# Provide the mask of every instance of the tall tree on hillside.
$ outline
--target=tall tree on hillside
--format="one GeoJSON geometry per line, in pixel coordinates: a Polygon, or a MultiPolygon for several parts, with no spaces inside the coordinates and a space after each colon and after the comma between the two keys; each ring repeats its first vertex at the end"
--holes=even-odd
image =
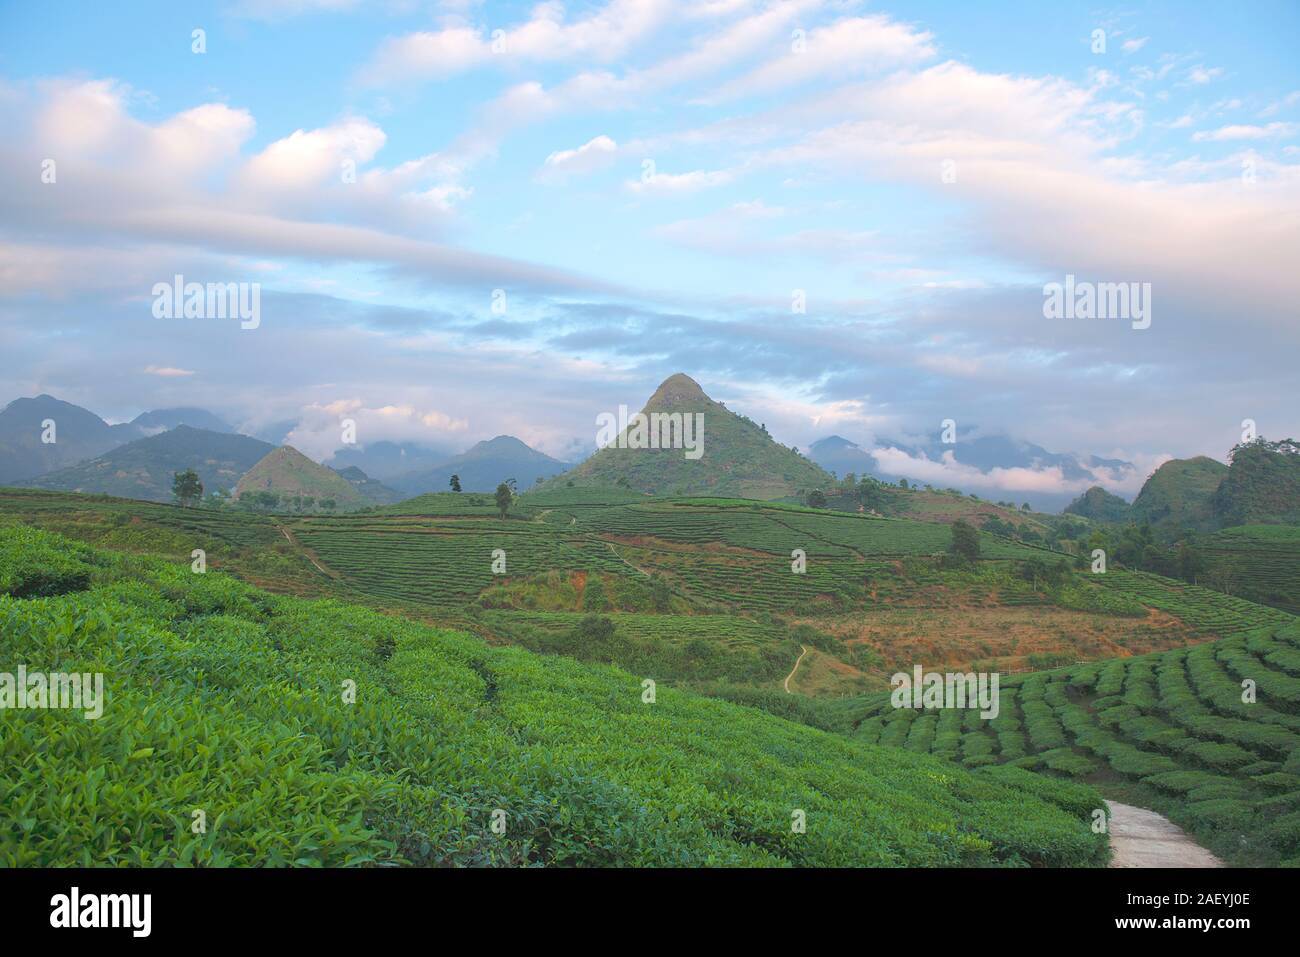
{"type": "Polygon", "coordinates": [[[961,558],[972,563],[978,560],[980,556],[979,532],[966,521],[960,520],[953,523],[951,527],[951,537],[950,551],[961,558]]]}
{"type": "Polygon", "coordinates": [[[187,470],[175,472],[172,485],[172,492],[178,503],[184,506],[191,506],[200,500],[203,494],[203,485],[197,473],[192,468],[187,470]]]}
{"type": "Polygon", "coordinates": [[[452,474],[449,481],[449,486],[452,492],[458,493],[462,491],[462,488],[459,475],[457,474],[452,474]]]}
{"type": "Polygon", "coordinates": [[[503,482],[497,486],[495,493],[495,501],[501,517],[503,520],[507,517],[510,506],[513,500],[513,493],[510,487],[507,483],[503,482]]]}

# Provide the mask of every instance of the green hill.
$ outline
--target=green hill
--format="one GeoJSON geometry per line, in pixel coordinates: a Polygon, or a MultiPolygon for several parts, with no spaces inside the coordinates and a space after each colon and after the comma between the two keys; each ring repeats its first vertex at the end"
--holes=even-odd
{"type": "Polygon", "coordinates": [[[575,486],[624,486],[634,490],[666,495],[714,495],[766,500],[796,496],[815,489],[827,489],[835,484],[833,477],[796,452],[775,442],[762,426],[736,414],[709,398],[695,381],[680,372],[665,380],[646,404],[641,414],[682,415],[702,414],[701,455],[689,459],[684,448],[627,447],[636,444],[634,425],[620,432],[618,438],[573,469],[542,486],[551,489],[571,483],[575,486]]]}
{"type": "Polygon", "coordinates": [[[533,449],[517,438],[503,435],[476,444],[467,451],[448,460],[435,467],[406,473],[388,480],[389,485],[406,495],[443,492],[448,489],[451,476],[458,475],[463,492],[493,492],[501,482],[514,478],[520,490],[533,487],[538,479],[545,479],[564,471],[569,465],[533,449]]]}
{"type": "Polygon", "coordinates": [[[29,668],[103,674],[107,706],[97,721],[69,709],[30,709],[7,716],[0,775],[0,866],[335,865],[835,866],[1092,865],[1105,862],[1107,843],[1087,823],[1101,798],[1089,787],[1000,770],[970,771],[930,756],[856,742],[748,708],[680,692],[662,681],[650,697],[645,675],[485,644],[475,638],[332,601],[314,602],[268,594],[216,573],[94,550],[33,528],[0,527],[0,625],[8,654],[29,668]],[[207,831],[191,830],[194,809],[205,811],[207,831]]]}
{"type": "Polygon", "coordinates": [[[1254,442],[1237,446],[1231,453],[1231,463],[1227,474],[1213,496],[1212,506],[1216,521],[1225,526],[1262,523],[1269,524],[1300,524],[1300,444],[1290,439],[1279,442],[1268,442],[1262,438],[1254,442]]]}
{"type": "Polygon", "coordinates": [[[333,470],[310,459],[290,446],[282,446],[269,452],[249,469],[239,480],[235,488],[235,499],[241,499],[259,493],[278,495],[281,503],[296,499],[311,498],[318,504],[332,499],[341,510],[366,506],[370,501],[349,480],[333,470]]]}
{"type": "Polygon", "coordinates": [[[1194,547],[1206,562],[1202,583],[1225,593],[1282,609],[1300,615],[1300,527],[1285,525],[1248,525],[1228,528],[1196,540],[1194,547]]]}
{"type": "Polygon", "coordinates": [[[1093,486],[1080,496],[1064,509],[1065,513],[1078,515],[1098,522],[1123,522],[1128,518],[1130,507],[1128,502],[1098,486],[1093,486]]]}
{"type": "Polygon", "coordinates": [[[403,497],[401,493],[368,476],[365,472],[355,465],[333,470],[347,481],[369,502],[379,505],[390,505],[402,500],[403,497]]]}
{"type": "Polygon", "coordinates": [[[158,435],[128,443],[88,461],[41,476],[21,484],[31,487],[103,494],[161,502],[172,501],[172,483],[175,472],[191,468],[198,473],[206,493],[233,488],[243,474],[272,448],[266,443],[243,435],[179,426],[158,435]]]}
{"type": "Polygon", "coordinates": [[[1147,480],[1131,507],[1127,518],[1138,524],[1147,523],[1155,527],[1162,527],[1173,533],[1189,528],[1195,530],[1212,530],[1216,525],[1212,503],[1216,491],[1229,470],[1227,466],[1210,457],[1200,456],[1189,459],[1175,459],[1162,464],[1147,480]]]}

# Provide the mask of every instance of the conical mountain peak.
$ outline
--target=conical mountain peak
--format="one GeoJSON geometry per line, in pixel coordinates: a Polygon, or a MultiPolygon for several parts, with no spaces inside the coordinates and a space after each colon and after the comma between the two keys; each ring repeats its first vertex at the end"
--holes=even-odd
{"type": "Polygon", "coordinates": [[[685,403],[694,404],[712,403],[712,401],[695,380],[683,373],[676,373],[664,380],[646,403],[646,408],[651,409],[664,406],[680,405],[685,403]]]}

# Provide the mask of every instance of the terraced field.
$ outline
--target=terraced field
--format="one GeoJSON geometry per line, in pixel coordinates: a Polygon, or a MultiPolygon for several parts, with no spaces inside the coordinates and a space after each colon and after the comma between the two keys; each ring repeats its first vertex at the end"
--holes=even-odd
{"type": "Polygon", "coordinates": [[[105,675],[105,711],[94,723],[66,708],[31,708],[8,715],[0,760],[0,866],[964,866],[1094,866],[1106,862],[1108,845],[1087,823],[1101,797],[1091,789],[1000,767],[971,773],[930,757],[867,745],[746,708],[664,687],[648,701],[639,675],[512,648],[492,648],[462,633],[431,628],[336,601],[311,602],[262,592],[219,574],[197,575],[173,564],[98,550],[27,527],[0,526],[0,667],[62,668],[105,675]],[[199,834],[190,827],[195,807],[212,823],[199,834]],[[349,683],[357,692],[353,702],[338,691],[349,683]]]}
{"type": "Polygon", "coordinates": [[[1225,529],[1205,538],[1197,546],[1208,562],[1207,577],[1212,586],[1249,600],[1274,606],[1294,614],[1300,614],[1300,527],[1281,525],[1249,525],[1225,529]]]}
{"type": "Polygon", "coordinates": [[[1118,799],[1130,794],[1168,815],[1228,860],[1300,864],[1300,621],[1280,614],[1273,624],[1240,628],[1234,637],[1181,649],[1002,678],[999,715],[985,722],[975,710],[916,710],[893,707],[888,694],[872,698],[853,735],[857,739],[937,755],[971,768],[1003,763],[1092,783],[1118,799]]]}
{"type": "Polygon", "coordinates": [[[111,547],[150,551],[186,563],[194,547],[207,549],[209,565],[282,592],[336,597],[463,628],[484,610],[493,614],[475,629],[485,638],[545,649],[549,636],[570,632],[580,612],[610,612],[623,641],[620,665],[644,664],[655,648],[666,657],[666,672],[685,681],[693,667],[699,680],[740,680],[777,690],[799,651],[788,632],[793,621],[809,623],[834,640],[819,647],[811,663],[825,681],[798,682],[798,687],[835,695],[877,687],[900,659],[1017,671],[1071,661],[1172,647],[1234,635],[1261,610],[1251,603],[1151,576],[1115,571],[1099,577],[1080,572],[1057,589],[1020,573],[1026,564],[1069,564],[1067,556],[982,533],[979,565],[953,569],[940,560],[951,538],[946,525],[732,499],[657,499],[620,489],[562,488],[521,496],[503,521],[489,495],[438,493],[365,514],[338,516],[276,516],[43,492],[0,491],[0,514],[111,547]],[[505,616],[540,612],[572,616],[547,623],[524,617],[510,624],[505,616]],[[733,645],[731,635],[762,635],[762,651],[733,645]],[[729,664],[700,652],[700,641],[736,658],[729,664]],[[793,573],[792,551],[807,556],[803,574],[793,573]],[[598,584],[605,597],[593,603],[589,591],[598,584]],[[493,568],[499,549],[506,569],[493,568]],[[678,651],[695,641],[691,656],[678,651]]]}

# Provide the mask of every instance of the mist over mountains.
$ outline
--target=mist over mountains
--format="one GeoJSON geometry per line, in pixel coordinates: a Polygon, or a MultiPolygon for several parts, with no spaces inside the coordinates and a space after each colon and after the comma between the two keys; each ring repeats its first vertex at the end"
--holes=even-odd
{"type": "Polygon", "coordinates": [[[929,438],[908,440],[880,437],[868,448],[836,434],[812,443],[809,450],[810,459],[841,478],[851,473],[893,483],[901,479],[942,488],[952,487],[989,498],[1013,500],[1017,505],[1026,501],[1040,511],[1059,511],[1092,485],[1124,486],[1142,478],[1134,464],[1120,459],[1051,452],[1036,444],[999,434],[983,435],[972,429],[958,429],[952,443],[945,443],[940,432],[929,438]]]}
{"type": "MultiPolygon", "coordinates": [[[[764,427],[710,399],[694,380],[680,373],[664,381],[644,409],[692,408],[709,413],[706,442],[721,442],[727,461],[718,472],[706,464],[672,464],[666,459],[650,464],[639,483],[649,490],[783,496],[830,482],[823,470],[842,478],[851,473],[893,483],[900,480],[975,493],[990,499],[1028,502],[1039,510],[1059,511],[1094,484],[1122,494],[1143,478],[1132,463],[1119,459],[1052,451],[1034,443],[1001,434],[983,434],[971,427],[956,430],[955,442],[943,443],[941,435],[907,439],[883,437],[862,445],[835,433],[812,442],[805,456],[774,439],[764,427]]],[[[193,437],[136,448],[84,470],[77,467],[129,444],[187,427],[216,435],[242,434],[223,417],[195,406],[148,410],[126,423],[111,424],[85,408],[46,394],[13,400],[0,414],[0,483],[26,483],[127,494],[129,487],[158,500],[168,499],[158,470],[183,460],[193,437]],[[41,442],[42,422],[56,422],[57,441],[41,442]],[[160,456],[155,469],[141,464],[151,453],[160,456]]],[[[616,479],[629,462],[617,449],[596,451],[577,467],[534,449],[513,436],[500,435],[459,452],[443,439],[424,441],[386,439],[340,447],[320,462],[337,472],[348,472],[354,486],[370,489],[369,500],[385,504],[399,497],[446,490],[454,474],[465,491],[491,491],[499,482],[513,477],[521,491],[560,476],[582,484],[616,479]]],[[[241,454],[222,458],[223,468],[209,470],[215,488],[232,489],[239,477],[226,474],[257,450],[292,445],[298,420],[285,419],[242,430],[256,445],[247,445],[241,454]]]]}

